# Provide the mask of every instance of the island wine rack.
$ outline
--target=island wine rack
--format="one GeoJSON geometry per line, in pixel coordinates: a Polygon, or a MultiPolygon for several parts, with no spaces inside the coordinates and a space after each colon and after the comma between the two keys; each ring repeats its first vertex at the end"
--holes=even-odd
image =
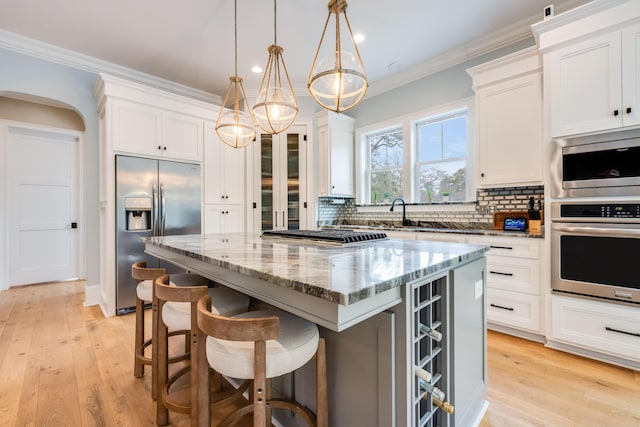
{"type": "Polygon", "coordinates": [[[444,427],[449,426],[449,414],[442,409],[437,404],[440,397],[440,402],[446,398],[449,387],[448,380],[448,341],[447,320],[448,276],[444,275],[427,282],[421,282],[414,285],[411,291],[412,325],[413,348],[411,353],[412,365],[414,370],[411,374],[412,399],[413,405],[413,420],[412,425],[418,427],[444,427]]]}

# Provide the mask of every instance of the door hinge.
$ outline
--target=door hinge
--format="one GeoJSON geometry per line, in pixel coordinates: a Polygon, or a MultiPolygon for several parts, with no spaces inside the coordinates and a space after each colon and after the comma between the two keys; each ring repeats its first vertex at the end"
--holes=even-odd
{"type": "Polygon", "coordinates": [[[77,229],[78,227],[78,223],[76,222],[72,222],[70,226],[71,226],[72,229],[77,229]]]}
{"type": "Polygon", "coordinates": [[[306,133],[303,137],[303,140],[306,141],[307,141],[307,137],[306,133]]]}
{"type": "Polygon", "coordinates": [[[253,202],[252,206],[253,204],[253,209],[256,209],[257,208],[257,204],[258,203],[254,202],[253,202]]]}
{"type": "Polygon", "coordinates": [[[307,204],[306,200],[303,204],[303,207],[306,208],[307,208],[307,204]]]}

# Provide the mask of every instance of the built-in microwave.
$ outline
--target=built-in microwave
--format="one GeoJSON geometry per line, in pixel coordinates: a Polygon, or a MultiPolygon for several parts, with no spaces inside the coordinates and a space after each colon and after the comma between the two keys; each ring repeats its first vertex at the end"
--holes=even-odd
{"type": "Polygon", "coordinates": [[[555,140],[552,145],[551,184],[552,196],[558,198],[574,197],[627,196],[640,194],[640,129],[628,131],[555,140]]]}

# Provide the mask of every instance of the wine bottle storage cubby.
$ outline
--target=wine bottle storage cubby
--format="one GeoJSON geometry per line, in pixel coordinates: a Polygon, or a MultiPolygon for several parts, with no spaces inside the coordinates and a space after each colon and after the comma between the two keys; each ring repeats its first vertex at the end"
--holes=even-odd
{"type": "Polygon", "coordinates": [[[449,425],[449,415],[433,403],[433,391],[426,391],[432,386],[436,388],[446,397],[448,390],[447,313],[448,276],[443,276],[431,281],[414,285],[411,293],[413,350],[412,351],[412,365],[431,374],[431,379],[426,383],[416,375],[412,375],[413,404],[413,425],[419,427],[444,427],[449,425]]]}

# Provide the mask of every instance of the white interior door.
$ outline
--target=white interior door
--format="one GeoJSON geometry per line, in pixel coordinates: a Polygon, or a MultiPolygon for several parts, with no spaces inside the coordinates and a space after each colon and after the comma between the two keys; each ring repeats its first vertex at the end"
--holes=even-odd
{"type": "Polygon", "coordinates": [[[78,199],[78,134],[71,131],[67,133],[50,132],[39,129],[9,126],[7,137],[7,192],[8,232],[9,286],[79,278],[79,232],[72,224],[77,224],[79,216],[78,199]]]}

